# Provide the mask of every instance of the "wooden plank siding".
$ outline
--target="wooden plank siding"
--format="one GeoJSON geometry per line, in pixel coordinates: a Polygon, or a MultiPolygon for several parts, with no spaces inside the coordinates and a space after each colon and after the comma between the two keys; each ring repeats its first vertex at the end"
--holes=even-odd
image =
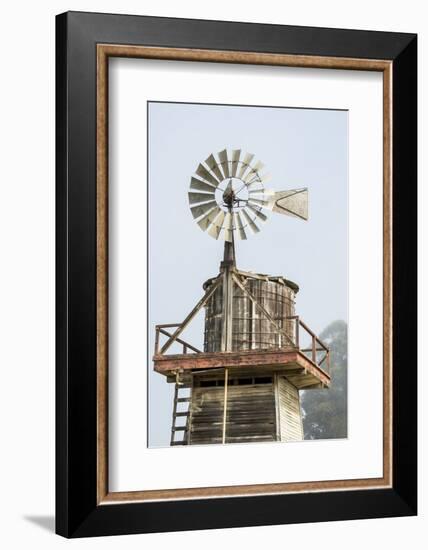
{"type": "Polygon", "coordinates": [[[299,391],[287,378],[278,376],[277,379],[278,389],[277,393],[278,397],[279,421],[280,425],[279,430],[281,441],[298,441],[303,439],[303,430],[300,403],[299,391]]]}
{"type": "MultiPolygon", "coordinates": [[[[277,349],[288,343],[295,341],[295,323],[292,318],[295,314],[295,294],[298,289],[297,285],[281,277],[270,277],[266,275],[244,273],[234,270],[242,284],[242,289],[236,283],[232,285],[232,298],[231,311],[232,335],[231,350],[238,351],[261,349],[277,349]],[[244,287],[249,292],[286,334],[288,338],[274,329],[271,323],[245,292],[244,287]]],[[[223,284],[222,282],[205,306],[204,352],[209,353],[222,351],[223,305],[223,284]]],[[[210,279],[203,286],[206,291],[217,279],[210,279]]]]}
{"type": "MultiPolygon", "coordinates": [[[[233,381],[228,385],[226,417],[226,443],[238,443],[256,441],[276,441],[276,432],[274,387],[272,382],[260,384],[234,385],[233,381]]],[[[210,387],[194,387],[192,394],[190,431],[189,438],[190,444],[203,444],[222,443],[224,400],[224,387],[218,386],[210,387]]]]}
{"type": "MultiPolygon", "coordinates": [[[[267,376],[252,378],[233,378],[229,380],[226,405],[225,443],[235,443],[277,441],[294,441],[303,439],[299,393],[297,388],[286,378],[272,372],[267,376]]],[[[219,444],[223,443],[224,397],[224,381],[221,377],[208,379],[195,375],[190,408],[188,441],[190,445],[219,444]]]]}

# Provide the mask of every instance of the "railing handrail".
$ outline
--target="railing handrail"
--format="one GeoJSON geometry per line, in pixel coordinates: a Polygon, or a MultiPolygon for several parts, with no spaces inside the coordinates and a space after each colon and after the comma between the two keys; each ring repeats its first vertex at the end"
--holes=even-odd
{"type": "Polygon", "coordinates": [[[294,320],[296,329],[295,332],[296,347],[303,353],[311,352],[312,356],[310,360],[318,367],[321,368],[322,363],[327,360],[327,372],[330,376],[331,372],[330,363],[330,350],[326,344],[302,321],[299,315],[292,315],[285,318],[290,320],[294,320]],[[312,340],[312,347],[304,349],[300,348],[300,341],[299,328],[300,326],[308,333],[312,340]],[[318,362],[317,357],[317,352],[321,351],[325,351],[325,355],[318,362]],[[322,347],[320,348],[316,345],[318,344],[322,347]]]}
{"type": "MultiPolygon", "coordinates": [[[[168,324],[156,325],[155,328],[156,333],[155,342],[155,355],[158,355],[159,349],[159,334],[162,334],[170,338],[171,338],[172,334],[164,329],[169,328],[179,327],[181,323],[170,323],[168,324]]],[[[199,349],[187,342],[178,337],[174,340],[183,346],[183,353],[186,354],[188,349],[192,350],[196,353],[202,353],[199,349]]]]}

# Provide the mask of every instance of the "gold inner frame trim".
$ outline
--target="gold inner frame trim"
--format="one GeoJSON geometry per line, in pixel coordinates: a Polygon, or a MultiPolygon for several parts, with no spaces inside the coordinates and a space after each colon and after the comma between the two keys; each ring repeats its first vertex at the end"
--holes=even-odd
{"type": "Polygon", "coordinates": [[[346,58],[195,49],[98,44],[97,49],[97,250],[97,503],[103,506],[111,503],[231,497],[305,492],[386,488],[392,486],[392,420],[393,416],[392,389],[392,77],[393,63],[389,61],[346,58]],[[383,477],[377,478],[247,485],[233,486],[118,492],[109,492],[108,485],[108,61],[109,57],[119,57],[263,65],[351,70],[376,71],[383,73],[383,477]]]}

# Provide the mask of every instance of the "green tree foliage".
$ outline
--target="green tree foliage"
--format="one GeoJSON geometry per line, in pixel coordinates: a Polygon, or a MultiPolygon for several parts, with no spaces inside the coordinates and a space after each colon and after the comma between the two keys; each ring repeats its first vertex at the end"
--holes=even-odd
{"type": "Polygon", "coordinates": [[[333,322],[325,328],[319,337],[330,347],[331,359],[331,385],[329,389],[303,391],[301,397],[304,434],[305,439],[316,439],[347,438],[347,324],[343,321],[338,320],[333,322]]]}

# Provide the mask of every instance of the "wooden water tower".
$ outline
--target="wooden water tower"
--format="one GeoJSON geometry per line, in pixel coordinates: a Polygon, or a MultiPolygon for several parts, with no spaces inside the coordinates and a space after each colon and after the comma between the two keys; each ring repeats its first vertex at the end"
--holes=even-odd
{"type": "Polygon", "coordinates": [[[175,386],[171,435],[171,445],[177,445],[302,440],[303,436],[299,391],[303,389],[328,388],[330,384],[329,349],[295,312],[295,300],[299,287],[284,277],[242,271],[236,267],[235,238],[246,239],[248,231],[259,232],[256,221],[266,221],[269,210],[307,220],[307,188],[277,192],[263,188],[267,177],[262,174],[263,165],[251,155],[235,150],[230,153],[224,150],[199,165],[191,181],[189,200],[192,214],[201,228],[214,238],[225,240],[224,257],[217,276],[205,282],[203,296],[182,323],[156,326],[154,369],[175,386]],[[203,307],[205,311],[204,347],[202,351],[179,337],[203,307]],[[181,353],[167,353],[173,344],[181,346],[181,353]]]}

